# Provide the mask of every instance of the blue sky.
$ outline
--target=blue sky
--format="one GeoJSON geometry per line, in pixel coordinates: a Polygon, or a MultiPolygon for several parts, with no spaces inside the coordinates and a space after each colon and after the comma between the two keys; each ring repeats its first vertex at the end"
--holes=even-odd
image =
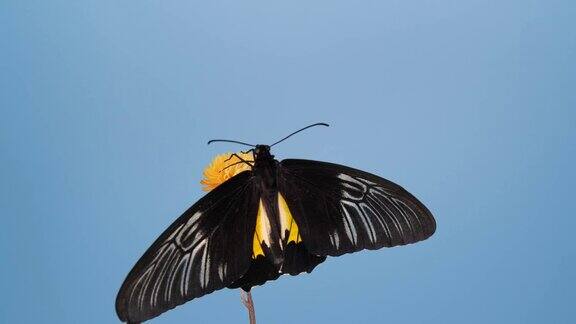
{"type": "MultiPolygon", "coordinates": [[[[574,317],[576,250],[573,240],[576,223],[572,204],[576,174],[576,4],[572,1],[287,1],[75,1],[3,0],[0,4],[0,214],[2,223],[0,238],[0,323],[115,323],[114,298],[127,272],[158,234],[203,194],[199,182],[203,168],[215,154],[238,149],[228,144],[205,146],[208,139],[221,137],[268,144],[304,125],[318,121],[330,122],[331,128],[311,130],[274,148],[276,156],[331,161],[370,171],[401,184],[424,202],[437,217],[438,231],[431,239],[415,245],[354,254],[328,260],[309,275],[284,278],[253,290],[259,323],[570,323],[574,317]]],[[[156,319],[153,323],[241,323],[248,320],[237,291],[223,290],[193,301],[156,319]]]]}

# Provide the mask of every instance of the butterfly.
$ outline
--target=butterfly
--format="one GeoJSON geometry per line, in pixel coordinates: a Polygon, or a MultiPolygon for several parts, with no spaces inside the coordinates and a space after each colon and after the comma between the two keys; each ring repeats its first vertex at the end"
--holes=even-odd
{"type": "Polygon", "coordinates": [[[305,272],[309,273],[329,256],[338,256],[367,249],[371,250],[413,243],[427,239],[435,232],[436,222],[430,211],[415,197],[397,184],[375,175],[349,167],[331,163],[298,159],[275,160],[270,147],[305,129],[318,125],[329,126],[324,123],[317,123],[300,129],[271,145],[256,145],[230,140],[213,140],[209,142],[230,142],[253,146],[243,156],[232,154],[237,162],[230,165],[241,164],[246,168],[212,190],[187,210],[162,233],[131,270],[120,289],[116,301],[116,311],[121,321],[132,323],[142,322],[193,299],[223,288],[240,288],[247,292],[253,287],[278,278],[282,274],[296,275],[305,272]],[[248,154],[253,155],[251,160],[244,159],[248,154]]]}

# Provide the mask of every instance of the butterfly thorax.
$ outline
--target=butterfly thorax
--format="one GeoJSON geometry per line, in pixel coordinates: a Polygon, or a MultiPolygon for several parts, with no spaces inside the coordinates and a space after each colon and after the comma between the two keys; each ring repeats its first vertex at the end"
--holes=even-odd
{"type": "Polygon", "coordinates": [[[263,195],[268,194],[277,194],[277,171],[278,163],[270,153],[270,147],[266,145],[257,145],[253,152],[254,156],[254,165],[252,170],[259,183],[263,195]]]}

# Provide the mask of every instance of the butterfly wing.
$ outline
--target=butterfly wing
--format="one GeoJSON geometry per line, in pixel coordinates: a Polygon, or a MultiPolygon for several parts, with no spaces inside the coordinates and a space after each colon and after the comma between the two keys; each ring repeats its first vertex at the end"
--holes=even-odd
{"type": "Polygon", "coordinates": [[[429,237],[435,232],[436,224],[431,212],[417,199],[397,184],[372,174],[344,166],[330,163],[306,160],[290,159],[280,162],[279,181],[279,190],[283,194],[297,224],[304,243],[312,254],[335,256],[367,249],[376,249],[418,242],[429,237]]]}
{"type": "Polygon", "coordinates": [[[163,233],[146,252],[134,267],[125,280],[117,296],[116,305],[117,314],[122,321],[133,322],[140,322],[156,316],[187,301],[225,287],[242,276],[250,267],[253,239],[252,234],[255,226],[259,195],[251,171],[245,171],[233,177],[209,193],[192,206],[163,233]]]}

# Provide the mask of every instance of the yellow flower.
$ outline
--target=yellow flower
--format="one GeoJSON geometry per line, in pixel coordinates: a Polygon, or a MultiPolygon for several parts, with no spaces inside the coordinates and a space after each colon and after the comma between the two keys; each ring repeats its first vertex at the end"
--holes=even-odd
{"type": "MultiPolygon", "coordinates": [[[[201,182],[204,191],[210,191],[234,176],[243,171],[252,169],[251,167],[245,163],[241,162],[236,156],[231,157],[232,153],[224,153],[226,154],[217,155],[205,169],[203,173],[204,178],[201,182]]],[[[253,157],[252,153],[237,153],[238,156],[247,161],[252,161],[253,157]]]]}

